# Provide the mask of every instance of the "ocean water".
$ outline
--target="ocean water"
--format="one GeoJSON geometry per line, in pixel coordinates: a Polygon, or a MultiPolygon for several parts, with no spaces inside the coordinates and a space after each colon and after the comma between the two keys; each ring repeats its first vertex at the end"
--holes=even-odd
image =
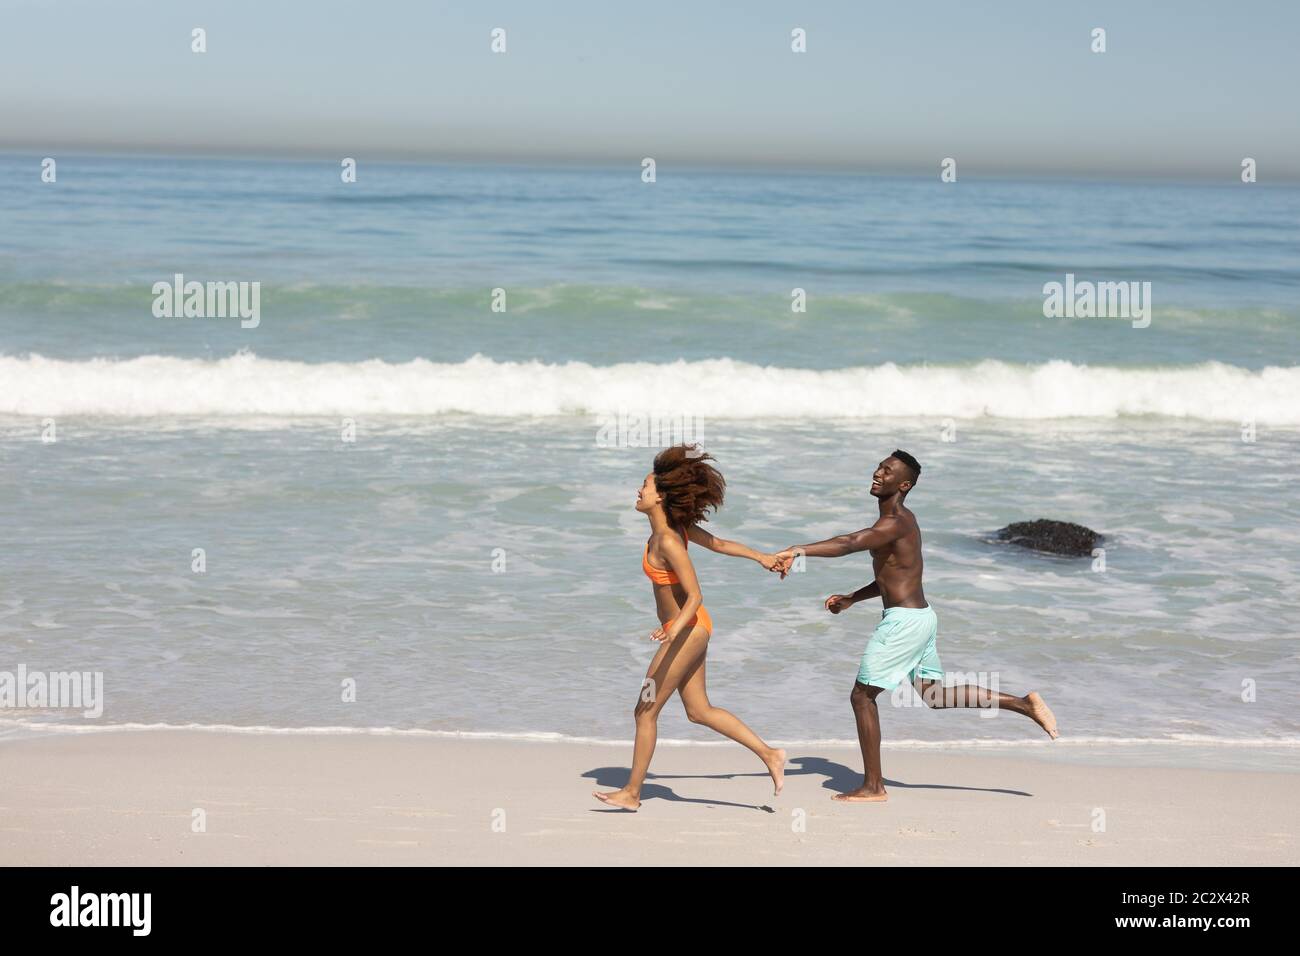
{"type": "MultiPolygon", "coordinates": [[[[0,158],[0,671],[103,672],[104,714],[0,709],[0,735],[154,724],[627,740],[656,620],[639,559],[647,527],[632,502],[661,438],[696,437],[716,456],[730,488],[713,530],[770,549],[863,527],[875,519],[866,487],[875,462],[899,446],[925,465],[910,504],[920,519],[944,666],[1049,699],[1072,755],[1160,749],[1210,763],[1300,769],[1300,507],[1293,489],[1300,453],[1300,189],[1271,186],[969,181],[663,170],[653,185],[631,170],[361,164],[357,183],[342,184],[335,164],[65,156],[54,184],[39,181],[39,156],[0,158]],[[1077,280],[1151,283],[1151,320],[1043,317],[1043,284],[1077,280]],[[152,285],[184,279],[260,283],[259,319],[156,317],[152,285]],[[993,542],[995,528],[1040,516],[1081,522],[1106,534],[1104,563],[1031,555],[993,542]],[[807,311],[791,311],[792,289],[805,290],[807,311]]],[[[848,693],[877,612],[865,604],[832,618],[821,599],[871,580],[866,556],[818,562],[783,582],[751,563],[693,552],[716,630],[709,650],[710,695],[771,740],[852,740],[848,693]]],[[[899,704],[884,713],[886,739],[896,745],[1041,748],[1037,728],[1013,715],[929,711],[899,704]]],[[[715,739],[668,706],[660,739],[694,743],[715,739]]]]}

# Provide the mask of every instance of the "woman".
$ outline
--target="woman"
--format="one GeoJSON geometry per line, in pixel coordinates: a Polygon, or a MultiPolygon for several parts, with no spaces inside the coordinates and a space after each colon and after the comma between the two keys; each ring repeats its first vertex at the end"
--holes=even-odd
{"type": "Polygon", "coordinates": [[[637,497],[636,509],[648,517],[651,533],[642,560],[643,572],[651,579],[660,625],[650,636],[661,644],[650,665],[635,711],[636,736],[630,779],[626,786],[613,792],[592,794],[606,804],[634,811],[640,806],[640,791],[655,747],[657,716],[675,690],[679,694],[689,720],[703,724],[750,749],[762,760],[773,780],[776,794],[781,792],[786,751],[769,747],[733,714],[710,704],[705,687],[705,659],[712,626],[687,549],[687,540],[715,552],[754,560],[770,571],[777,563],[776,555],[759,553],[741,544],[717,538],[697,526],[710,508],[716,511],[723,501],[726,481],[695,446],[677,445],[658,453],[637,497]]]}

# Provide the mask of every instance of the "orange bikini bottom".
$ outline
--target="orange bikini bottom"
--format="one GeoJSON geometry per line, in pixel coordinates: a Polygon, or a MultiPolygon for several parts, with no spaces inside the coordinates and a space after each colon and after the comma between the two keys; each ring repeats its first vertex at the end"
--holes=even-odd
{"type": "MultiPolygon", "coordinates": [[[[700,607],[695,616],[691,619],[687,628],[685,634],[689,634],[690,629],[696,626],[702,626],[711,636],[713,625],[710,615],[704,607],[700,607]]],[[[674,618],[662,626],[667,630],[672,626],[676,619],[674,618]]]]}

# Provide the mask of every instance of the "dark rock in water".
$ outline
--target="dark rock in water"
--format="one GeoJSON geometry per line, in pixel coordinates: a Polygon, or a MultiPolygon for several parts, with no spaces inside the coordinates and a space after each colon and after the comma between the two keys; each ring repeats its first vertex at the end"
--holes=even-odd
{"type": "Polygon", "coordinates": [[[1103,539],[1102,535],[1078,524],[1044,519],[1013,523],[997,531],[997,537],[1001,540],[1034,550],[1073,556],[1090,556],[1094,548],[1100,545],[1103,539]]]}

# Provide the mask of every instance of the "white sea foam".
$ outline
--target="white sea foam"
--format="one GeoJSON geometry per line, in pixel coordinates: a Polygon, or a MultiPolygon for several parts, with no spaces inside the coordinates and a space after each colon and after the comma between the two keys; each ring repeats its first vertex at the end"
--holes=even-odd
{"type": "MultiPolygon", "coordinates": [[[[73,723],[7,718],[0,720],[0,739],[25,735],[179,731],[252,735],[317,736],[385,736],[597,745],[632,747],[630,739],[567,735],[553,732],[452,731],[417,728],[326,726],[281,727],[265,725],[138,723],[73,723]]],[[[1256,749],[1300,749],[1300,738],[1292,736],[1266,737],[1236,737],[1175,733],[1165,737],[1061,737],[1056,740],[971,738],[932,740],[904,739],[882,742],[883,748],[904,750],[1089,748],[1174,747],[1218,747],[1256,749]]],[[[772,744],[788,747],[859,748],[856,739],[772,739],[772,744]]],[[[659,738],[658,746],[723,747],[734,746],[726,741],[659,738]]]]}
{"type": "Polygon", "coordinates": [[[64,361],[37,356],[0,356],[0,414],[43,416],[194,416],[435,415],[453,413],[516,417],[612,413],[625,409],[645,413],[748,419],[768,418],[983,417],[1014,419],[1108,418],[1145,415],[1278,425],[1300,425],[1300,365],[1254,371],[1219,363],[1151,368],[1092,367],[1059,360],[1028,366],[990,360],[973,365],[883,365],[826,370],[760,366],[730,359],[594,366],[585,363],[499,362],[479,355],[459,363],[369,361],[313,364],[267,359],[245,352],[218,360],[150,356],[121,360],[64,361]]]}

